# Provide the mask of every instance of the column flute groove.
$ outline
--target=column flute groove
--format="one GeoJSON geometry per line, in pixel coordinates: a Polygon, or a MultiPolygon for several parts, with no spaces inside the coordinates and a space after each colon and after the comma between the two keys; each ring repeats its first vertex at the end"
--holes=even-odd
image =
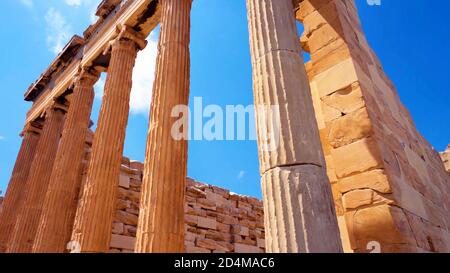
{"type": "Polygon", "coordinates": [[[36,122],[31,123],[33,124],[27,124],[21,134],[23,138],[21,148],[20,148],[4,200],[2,205],[2,209],[0,213],[0,253],[6,252],[7,244],[14,229],[14,226],[19,212],[23,203],[23,197],[26,190],[29,173],[32,165],[36,150],[40,137],[42,126],[36,122]]]}
{"type": "Polygon", "coordinates": [[[106,81],[104,95],[97,126],[92,147],[92,154],[88,169],[87,177],[78,209],[76,213],[72,241],[79,243],[81,247],[81,252],[108,252],[110,243],[116,193],[118,185],[127,123],[128,122],[130,94],[132,85],[132,73],[138,51],[146,47],[146,42],[143,36],[128,26],[124,26],[115,40],[111,42],[111,58],[106,81]]]}
{"type": "Polygon", "coordinates": [[[36,150],[36,154],[30,170],[26,189],[24,195],[24,200],[19,213],[18,212],[17,220],[7,251],[11,253],[28,253],[32,251],[32,247],[37,230],[41,214],[45,196],[47,190],[52,168],[58,148],[62,130],[64,124],[66,108],[57,103],[46,111],[45,123],[43,129],[42,135],[36,150]]]}
{"type": "Polygon", "coordinates": [[[94,70],[83,69],[75,81],[71,104],[68,112],[55,162],[50,180],[43,207],[41,218],[33,248],[33,252],[40,253],[61,253],[66,251],[66,245],[70,241],[81,183],[79,176],[81,164],[85,151],[85,141],[87,136],[94,97],[94,91],[93,86],[98,79],[100,73],[94,70]]]}
{"type": "MultiPolygon", "coordinates": [[[[190,53],[189,47],[190,39],[190,15],[192,0],[166,0],[161,2],[162,8],[161,31],[159,40],[155,81],[153,88],[152,102],[145,160],[140,212],[136,244],[136,252],[147,253],[171,253],[184,251],[184,202],[185,182],[187,171],[187,140],[184,136],[181,140],[172,137],[172,126],[178,119],[170,116],[175,106],[183,106],[187,107],[189,99],[190,53]]],[[[183,128],[186,133],[187,128],[183,128]]]]}
{"type": "Polygon", "coordinates": [[[247,5],[252,62],[259,154],[265,210],[266,242],[267,252],[342,252],[340,237],[331,189],[325,168],[325,163],[314,111],[311,93],[299,44],[292,0],[247,0],[247,5]]]}

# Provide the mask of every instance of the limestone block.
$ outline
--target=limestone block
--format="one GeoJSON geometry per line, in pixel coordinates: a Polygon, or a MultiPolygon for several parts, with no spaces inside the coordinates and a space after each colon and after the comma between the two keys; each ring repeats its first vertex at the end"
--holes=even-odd
{"type": "Polygon", "coordinates": [[[249,245],[239,243],[235,243],[234,246],[234,252],[237,253],[262,253],[263,251],[260,247],[249,245]]]}
{"type": "Polygon", "coordinates": [[[249,236],[249,228],[244,226],[236,225],[232,225],[231,227],[231,231],[233,234],[237,234],[243,236],[249,236]]]}
{"type": "Polygon", "coordinates": [[[333,160],[335,164],[336,172],[338,178],[341,178],[360,173],[371,169],[382,168],[383,163],[379,154],[378,147],[374,139],[372,138],[366,138],[350,144],[333,150],[332,153],[333,160]]]}
{"type": "Polygon", "coordinates": [[[347,227],[349,231],[350,241],[353,249],[367,249],[367,243],[373,241],[379,242],[383,248],[383,244],[415,244],[415,239],[410,227],[407,219],[402,209],[386,205],[381,205],[379,206],[371,207],[349,212],[346,213],[346,219],[347,227]]]}
{"type": "Polygon", "coordinates": [[[128,174],[122,172],[120,175],[119,180],[119,186],[120,186],[126,189],[130,188],[130,176],[129,178],[128,174]]]}
{"type": "Polygon", "coordinates": [[[360,190],[354,190],[344,194],[342,199],[344,207],[347,210],[357,209],[358,208],[364,206],[379,204],[392,204],[395,202],[391,199],[387,198],[370,189],[362,189],[360,190]]]}
{"type": "Polygon", "coordinates": [[[210,239],[205,239],[207,238],[204,239],[197,239],[196,242],[196,246],[212,250],[216,250],[230,252],[234,250],[234,245],[226,242],[215,241],[210,239]]]}
{"type": "Polygon", "coordinates": [[[124,224],[137,226],[138,220],[138,216],[137,216],[133,214],[122,211],[118,210],[120,211],[116,211],[115,218],[116,221],[124,223],[124,224]]]}
{"type": "Polygon", "coordinates": [[[450,250],[450,239],[448,231],[440,228],[433,225],[429,222],[420,218],[413,214],[405,212],[412,230],[416,239],[418,246],[421,248],[431,252],[435,252],[448,253],[450,250]]]}
{"type": "Polygon", "coordinates": [[[129,250],[134,250],[135,240],[135,238],[134,237],[118,235],[113,234],[111,238],[110,247],[115,248],[129,250]]]}
{"type": "Polygon", "coordinates": [[[216,204],[214,202],[204,198],[198,198],[196,204],[197,205],[202,208],[209,210],[211,210],[215,211],[216,209],[216,204]]]}
{"type": "Polygon", "coordinates": [[[358,140],[371,136],[373,133],[371,122],[366,108],[362,108],[339,118],[333,121],[328,124],[328,133],[327,135],[329,143],[335,148],[338,148],[352,143],[358,140]]]}
{"type": "Polygon", "coordinates": [[[113,234],[123,234],[124,232],[124,224],[119,222],[114,222],[113,225],[113,231],[112,229],[113,234]]]}
{"type": "Polygon", "coordinates": [[[199,247],[186,246],[185,248],[185,252],[188,253],[211,253],[211,250],[199,247]]]}
{"type": "Polygon", "coordinates": [[[321,73],[315,76],[315,80],[317,85],[317,89],[321,98],[325,96],[329,95],[335,92],[346,88],[356,82],[358,82],[358,76],[355,69],[355,65],[350,57],[349,58],[321,73]]]}
{"type": "Polygon", "coordinates": [[[203,228],[211,229],[215,230],[217,227],[217,223],[215,219],[212,219],[204,217],[198,217],[197,222],[197,226],[203,228]]]}
{"type": "Polygon", "coordinates": [[[143,172],[144,167],[143,163],[142,163],[138,161],[132,161],[134,160],[130,161],[130,168],[134,170],[138,170],[139,172],[143,172]]]}
{"type": "Polygon", "coordinates": [[[351,176],[344,178],[340,179],[338,183],[338,188],[341,193],[345,193],[357,189],[362,189],[366,188],[371,189],[377,191],[381,193],[393,193],[389,183],[388,178],[385,173],[383,169],[375,169],[377,170],[372,170],[351,176]]]}
{"type": "Polygon", "coordinates": [[[191,226],[197,226],[198,220],[198,216],[191,215],[187,214],[185,214],[184,220],[185,218],[185,223],[191,226]]]}
{"type": "Polygon", "coordinates": [[[214,230],[208,230],[205,235],[205,238],[213,240],[218,241],[230,242],[231,240],[231,235],[226,233],[221,232],[214,230]]]}
{"type": "Polygon", "coordinates": [[[117,191],[117,198],[124,200],[128,200],[134,203],[135,203],[139,204],[141,195],[140,194],[139,192],[132,191],[124,189],[120,187],[119,187],[117,191]]]}

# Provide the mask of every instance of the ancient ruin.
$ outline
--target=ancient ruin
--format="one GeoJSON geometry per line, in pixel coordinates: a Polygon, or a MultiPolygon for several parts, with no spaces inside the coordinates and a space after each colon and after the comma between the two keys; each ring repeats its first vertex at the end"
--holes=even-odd
{"type": "Polygon", "coordinates": [[[199,183],[187,177],[187,141],[172,139],[169,125],[176,120],[169,115],[174,105],[188,105],[190,76],[190,13],[192,0],[102,0],[97,10],[98,21],[85,30],[83,37],[74,36],[45,72],[25,93],[25,100],[32,103],[21,135],[23,139],[5,198],[0,200],[0,252],[70,252],[200,252],[370,252],[379,247],[380,252],[450,252],[450,149],[440,155],[419,133],[363,33],[354,0],[247,0],[248,17],[253,74],[255,106],[279,105],[279,113],[256,112],[257,130],[263,194],[263,200],[238,195],[217,187],[199,183]],[[161,27],[145,162],[139,163],[122,157],[128,116],[133,67],[138,52],[146,46],[146,38],[159,23],[161,27]],[[96,132],[91,132],[91,113],[94,97],[93,87],[102,71],[108,73],[96,132]],[[267,134],[278,125],[280,130],[280,142],[276,149],[267,149],[267,134]],[[300,38],[297,34],[296,21],[302,22],[305,30],[300,38]],[[305,64],[301,51],[309,52],[312,59],[305,64]],[[278,121],[270,115],[280,116],[278,121]]]}

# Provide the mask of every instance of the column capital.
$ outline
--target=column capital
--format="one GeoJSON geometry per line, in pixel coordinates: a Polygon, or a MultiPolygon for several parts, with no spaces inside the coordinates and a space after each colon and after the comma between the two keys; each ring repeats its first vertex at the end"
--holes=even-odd
{"type": "Polygon", "coordinates": [[[36,121],[32,121],[26,124],[25,125],[20,135],[22,138],[25,134],[26,133],[30,133],[41,134],[43,126],[40,122],[36,121]]]}
{"type": "Polygon", "coordinates": [[[109,43],[107,47],[104,52],[104,56],[105,55],[110,52],[110,51],[114,45],[119,45],[123,44],[124,40],[126,42],[133,42],[137,50],[142,50],[147,46],[147,42],[144,35],[135,30],[131,27],[126,25],[121,25],[117,26],[116,31],[118,35],[111,41],[109,43]]]}
{"type": "Polygon", "coordinates": [[[74,79],[74,84],[81,81],[96,82],[100,76],[101,72],[97,67],[84,67],[80,66],[78,71],[74,79]]]}
{"type": "Polygon", "coordinates": [[[51,115],[53,111],[58,110],[64,112],[62,113],[67,113],[68,111],[68,105],[64,103],[62,103],[56,98],[55,98],[53,103],[47,108],[43,114],[44,115],[51,115]]]}

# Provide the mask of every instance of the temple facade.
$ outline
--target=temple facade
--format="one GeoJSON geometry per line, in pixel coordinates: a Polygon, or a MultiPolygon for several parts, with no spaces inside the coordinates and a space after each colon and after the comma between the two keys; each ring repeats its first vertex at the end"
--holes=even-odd
{"type": "Polygon", "coordinates": [[[259,155],[263,200],[233,194],[224,189],[199,183],[187,178],[187,160],[188,140],[173,139],[170,125],[178,120],[169,114],[175,106],[188,104],[190,83],[190,13],[193,0],[102,0],[97,9],[98,20],[80,36],[74,36],[42,75],[25,93],[25,100],[32,103],[21,134],[23,140],[0,211],[0,252],[16,253],[75,252],[91,253],[114,252],[158,253],[163,252],[303,252],[450,252],[450,183],[448,151],[440,156],[418,131],[376,55],[370,47],[363,32],[354,0],[246,0],[252,65],[259,155]],[[146,38],[157,24],[161,24],[145,160],[142,164],[122,157],[128,117],[133,68],[138,52],[147,46],[146,38]],[[101,108],[95,132],[90,132],[94,87],[102,71],[107,73],[101,108]],[[277,146],[269,149],[268,137],[276,128],[279,135],[277,146]],[[304,24],[304,34],[298,38],[296,22],[304,24]],[[308,52],[312,59],[305,63],[302,51],[308,52]],[[266,106],[278,106],[276,111],[264,111],[266,106]]]}

